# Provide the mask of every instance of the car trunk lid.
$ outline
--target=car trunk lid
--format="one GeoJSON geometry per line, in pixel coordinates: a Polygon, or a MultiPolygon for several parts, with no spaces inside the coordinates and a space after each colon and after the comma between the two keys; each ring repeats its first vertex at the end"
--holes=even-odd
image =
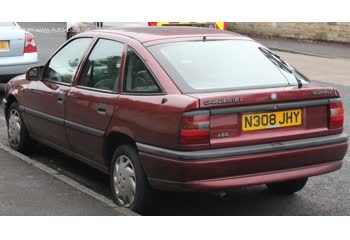
{"type": "Polygon", "coordinates": [[[213,93],[202,93],[188,94],[191,96],[199,99],[201,109],[205,109],[210,111],[210,148],[216,148],[229,147],[260,144],[267,143],[300,139],[302,138],[322,136],[329,134],[328,124],[329,120],[329,99],[339,97],[339,93],[334,89],[311,84],[306,84],[300,89],[294,86],[263,89],[240,90],[227,92],[213,93]]]}
{"type": "Polygon", "coordinates": [[[22,56],[24,52],[24,47],[25,35],[23,30],[15,27],[0,27],[0,57],[9,57],[22,56]]]}

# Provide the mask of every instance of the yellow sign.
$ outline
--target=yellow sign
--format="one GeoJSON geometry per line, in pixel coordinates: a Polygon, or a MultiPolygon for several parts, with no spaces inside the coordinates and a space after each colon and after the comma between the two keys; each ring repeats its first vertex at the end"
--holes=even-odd
{"type": "Polygon", "coordinates": [[[0,50],[8,50],[9,48],[8,41],[0,41],[0,50]]]}
{"type": "Polygon", "coordinates": [[[245,131],[262,130],[264,129],[277,128],[295,126],[302,125],[302,112],[299,108],[298,110],[293,110],[267,113],[251,114],[242,115],[242,130],[245,131]]]}

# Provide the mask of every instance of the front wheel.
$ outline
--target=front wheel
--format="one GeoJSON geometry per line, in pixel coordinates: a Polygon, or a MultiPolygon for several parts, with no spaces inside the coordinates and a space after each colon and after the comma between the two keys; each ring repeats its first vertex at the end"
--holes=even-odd
{"type": "Polygon", "coordinates": [[[146,206],[150,203],[151,191],[148,184],[147,180],[140,162],[136,148],[130,145],[120,145],[116,150],[113,156],[110,169],[110,184],[114,202],[119,206],[124,207],[139,213],[144,211],[146,206]]]}
{"type": "Polygon", "coordinates": [[[7,113],[7,122],[8,138],[11,148],[19,152],[25,152],[29,150],[33,147],[33,142],[29,135],[28,131],[24,123],[23,118],[20,111],[19,106],[17,102],[14,102],[10,107],[7,113]]]}
{"type": "Polygon", "coordinates": [[[287,195],[292,194],[301,190],[306,184],[308,180],[308,178],[303,178],[301,179],[293,180],[282,182],[280,182],[268,184],[267,185],[268,188],[271,192],[279,194],[285,194],[287,195]]]}

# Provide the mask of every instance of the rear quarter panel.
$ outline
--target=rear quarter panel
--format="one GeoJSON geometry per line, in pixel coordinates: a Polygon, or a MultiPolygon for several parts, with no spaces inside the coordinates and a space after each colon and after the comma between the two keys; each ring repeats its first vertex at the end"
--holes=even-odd
{"type": "MultiPolygon", "coordinates": [[[[179,130],[182,113],[185,111],[198,108],[199,103],[197,99],[182,95],[141,96],[121,95],[118,100],[117,107],[114,113],[108,132],[119,132],[127,135],[132,138],[137,142],[153,145],[166,148],[179,149],[183,148],[179,144],[179,130]]],[[[203,148],[203,146],[196,146],[196,148],[203,148]]]]}

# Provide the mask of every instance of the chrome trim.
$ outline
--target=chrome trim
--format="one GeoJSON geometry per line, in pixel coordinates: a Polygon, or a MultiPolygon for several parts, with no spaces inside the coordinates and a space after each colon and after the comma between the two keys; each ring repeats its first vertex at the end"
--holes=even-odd
{"type": "Polygon", "coordinates": [[[81,85],[76,85],[76,88],[79,89],[87,90],[95,92],[103,93],[112,94],[119,95],[118,93],[112,90],[107,90],[101,89],[90,87],[85,86],[81,85]]]}
{"type": "Polygon", "coordinates": [[[139,151],[142,152],[176,159],[187,160],[201,160],[217,158],[229,157],[233,157],[254,154],[258,154],[290,150],[310,147],[314,147],[331,144],[334,144],[348,141],[348,136],[344,133],[341,134],[324,136],[322,137],[310,138],[298,140],[287,141],[247,146],[226,148],[195,151],[179,151],[166,149],[141,143],[136,143],[139,151]]]}
{"type": "Polygon", "coordinates": [[[234,113],[250,112],[269,111],[284,109],[296,108],[314,106],[330,104],[330,101],[335,101],[332,99],[320,99],[318,100],[301,101],[297,102],[280,103],[268,104],[251,106],[233,107],[228,108],[210,109],[211,115],[227,114],[234,113]]]}

